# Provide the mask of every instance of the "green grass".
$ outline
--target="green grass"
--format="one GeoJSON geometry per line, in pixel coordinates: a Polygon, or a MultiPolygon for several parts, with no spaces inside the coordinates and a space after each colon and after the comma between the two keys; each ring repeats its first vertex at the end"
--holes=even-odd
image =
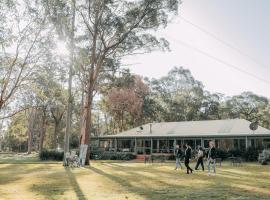
{"type": "Polygon", "coordinates": [[[38,153],[33,153],[29,155],[25,153],[0,153],[0,164],[27,164],[44,163],[56,163],[53,161],[49,161],[51,160],[45,161],[41,161],[38,156],[38,153]]]}
{"type": "Polygon", "coordinates": [[[228,199],[237,200],[263,200],[270,199],[270,166],[263,166],[256,163],[246,163],[241,167],[233,167],[226,163],[217,169],[217,175],[208,177],[205,172],[199,171],[189,175],[185,174],[183,170],[173,171],[174,163],[156,164],[149,164],[125,162],[92,162],[91,167],[70,169],[62,167],[61,163],[10,164],[0,164],[0,199],[28,199],[69,199],[94,199],[92,200],[107,199],[113,200],[142,199],[147,200],[152,199],[156,200],[177,199],[198,199],[202,200],[209,199],[220,199],[224,200],[228,199]]]}

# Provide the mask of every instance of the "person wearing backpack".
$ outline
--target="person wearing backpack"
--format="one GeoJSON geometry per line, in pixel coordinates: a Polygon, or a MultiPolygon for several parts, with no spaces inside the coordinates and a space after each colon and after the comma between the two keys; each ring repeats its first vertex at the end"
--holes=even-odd
{"type": "Polygon", "coordinates": [[[204,155],[203,148],[201,147],[200,146],[198,151],[197,158],[197,162],[195,168],[195,170],[198,170],[199,165],[201,165],[203,172],[204,170],[204,165],[203,161],[204,155]]]}
{"type": "Polygon", "coordinates": [[[180,166],[181,168],[182,169],[181,161],[180,160],[182,156],[182,151],[179,146],[180,145],[176,145],[176,147],[174,153],[176,161],[175,170],[177,170],[180,166]]]}

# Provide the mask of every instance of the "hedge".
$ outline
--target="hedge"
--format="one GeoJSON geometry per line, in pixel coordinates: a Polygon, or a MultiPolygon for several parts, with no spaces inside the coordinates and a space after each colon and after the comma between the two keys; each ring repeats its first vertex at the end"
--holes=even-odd
{"type": "Polygon", "coordinates": [[[261,151],[257,149],[250,147],[245,152],[243,157],[244,157],[246,161],[258,161],[258,156],[261,151]]]}
{"type": "Polygon", "coordinates": [[[250,147],[247,150],[243,151],[241,151],[237,149],[232,149],[228,151],[219,149],[217,149],[217,157],[221,158],[223,160],[227,159],[227,158],[232,156],[237,157],[241,157],[245,159],[247,161],[258,161],[258,156],[260,151],[261,150],[250,147]]]}
{"type": "Polygon", "coordinates": [[[62,161],[64,156],[64,152],[61,152],[53,150],[42,150],[39,154],[39,158],[42,160],[51,160],[62,161]]]}
{"type": "Polygon", "coordinates": [[[94,151],[90,152],[90,159],[101,160],[131,160],[136,158],[136,155],[132,154],[133,153],[117,152],[113,152],[97,151],[94,151]]]}

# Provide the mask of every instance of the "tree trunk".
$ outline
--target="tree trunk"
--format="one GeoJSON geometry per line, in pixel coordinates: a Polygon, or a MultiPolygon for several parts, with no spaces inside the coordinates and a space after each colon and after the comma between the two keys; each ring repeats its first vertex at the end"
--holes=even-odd
{"type": "Polygon", "coordinates": [[[28,130],[28,149],[27,154],[31,154],[32,148],[33,134],[32,130],[28,130]]]}
{"type": "Polygon", "coordinates": [[[124,111],[119,112],[121,113],[120,116],[120,128],[119,132],[122,132],[123,131],[124,123],[124,111]]]}
{"type": "Polygon", "coordinates": [[[33,142],[33,134],[34,124],[36,116],[36,112],[34,108],[32,109],[31,110],[28,121],[28,128],[27,132],[28,138],[27,150],[27,154],[31,154],[32,150],[33,142]]]}
{"type": "Polygon", "coordinates": [[[109,133],[108,122],[108,118],[106,113],[104,113],[105,124],[106,130],[106,134],[111,134],[109,133]]]}
{"type": "Polygon", "coordinates": [[[0,112],[3,106],[3,102],[0,98],[0,112]]]}
{"type": "Polygon", "coordinates": [[[42,127],[40,131],[40,135],[39,148],[39,152],[42,152],[43,148],[44,138],[44,134],[43,136],[44,132],[42,127]]]}
{"type": "Polygon", "coordinates": [[[46,131],[46,127],[47,123],[46,118],[47,117],[45,112],[47,111],[45,110],[43,110],[42,122],[42,126],[40,132],[40,136],[39,147],[39,151],[40,153],[43,149],[44,140],[46,131]]]}
{"type": "Polygon", "coordinates": [[[69,71],[68,90],[68,104],[66,121],[66,125],[64,141],[64,157],[63,164],[66,165],[66,152],[69,152],[69,137],[71,124],[72,110],[72,91],[71,93],[72,85],[72,79],[74,60],[74,39],[75,21],[75,17],[76,1],[74,0],[72,0],[72,10],[71,35],[69,39],[70,39],[70,47],[71,51],[70,54],[70,58],[71,62],[69,67],[69,71]]]}
{"type": "Polygon", "coordinates": [[[43,148],[43,146],[46,130],[46,124],[44,120],[42,123],[42,127],[40,132],[39,145],[39,151],[41,152],[43,148]]]}
{"type": "Polygon", "coordinates": [[[54,110],[56,111],[51,110],[51,113],[54,120],[54,129],[53,138],[52,145],[53,149],[56,149],[57,148],[57,144],[58,140],[57,136],[59,132],[60,128],[61,121],[64,113],[64,111],[62,112],[59,110],[54,110]]]}
{"type": "MultiPolygon", "coordinates": [[[[81,128],[81,144],[84,144],[89,145],[89,137],[91,125],[92,105],[93,96],[92,95],[92,91],[90,91],[85,97],[83,112],[81,128]]],[[[85,165],[89,165],[89,148],[88,148],[85,161],[85,165]]]]}
{"type": "Polygon", "coordinates": [[[56,151],[57,145],[57,136],[59,129],[60,122],[59,121],[55,121],[55,124],[53,138],[53,149],[55,149],[56,151]]]}

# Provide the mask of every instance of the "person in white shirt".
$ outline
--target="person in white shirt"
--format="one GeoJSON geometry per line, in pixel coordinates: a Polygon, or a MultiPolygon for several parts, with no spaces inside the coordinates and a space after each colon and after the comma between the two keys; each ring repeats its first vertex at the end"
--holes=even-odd
{"type": "Polygon", "coordinates": [[[198,170],[199,165],[201,165],[203,172],[204,170],[204,164],[203,160],[204,154],[202,146],[201,148],[200,146],[198,151],[197,158],[197,162],[195,168],[195,170],[198,170]]]}

